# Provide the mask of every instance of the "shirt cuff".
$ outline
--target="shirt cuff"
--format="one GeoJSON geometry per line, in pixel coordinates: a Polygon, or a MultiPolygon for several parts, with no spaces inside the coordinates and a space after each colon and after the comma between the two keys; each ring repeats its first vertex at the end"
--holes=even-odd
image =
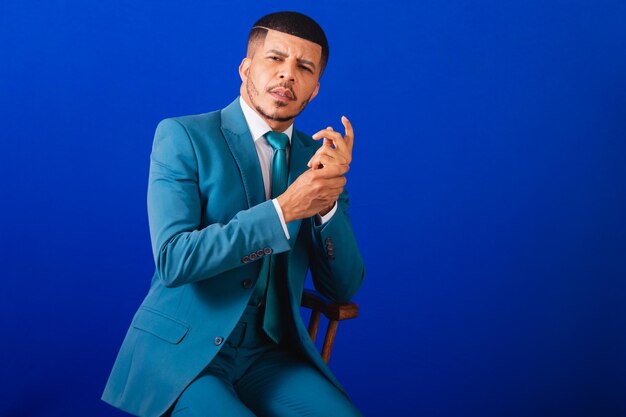
{"type": "Polygon", "coordinates": [[[286,223],[284,219],[283,213],[281,208],[277,200],[278,199],[273,199],[272,201],[276,210],[284,232],[287,239],[289,240],[290,238],[286,223]]]}
{"type": "Polygon", "coordinates": [[[318,226],[322,225],[326,223],[332,218],[335,213],[337,209],[337,202],[335,202],[333,208],[326,214],[322,216],[318,214],[315,217],[315,221],[318,226]]]}

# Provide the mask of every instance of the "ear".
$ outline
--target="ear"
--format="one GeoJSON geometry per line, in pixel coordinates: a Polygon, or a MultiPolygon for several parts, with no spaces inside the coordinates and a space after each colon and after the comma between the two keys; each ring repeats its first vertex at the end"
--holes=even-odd
{"type": "Polygon", "coordinates": [[[317,95],[319,91],[320,85],[320,83],[318,82],[315,89],[311,95],[309,99],[309,102],[313,100],[317,95]]]}
{"type": "Polygon", "coordinates": [[[242,61],[239,67],[239,73],[241,80],[245,83],[248,77],[251,62],[250,58],[246,57],[242,60],[242,61]]]}

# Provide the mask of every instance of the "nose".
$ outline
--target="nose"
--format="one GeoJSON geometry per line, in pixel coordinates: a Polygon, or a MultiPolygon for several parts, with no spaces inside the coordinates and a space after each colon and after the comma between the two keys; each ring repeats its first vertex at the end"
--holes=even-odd
{"type": "Polygon", "coordinates": [[[279,78],[283,81],[287,81],[291,82],[295,81],[295,67],[294,63],[293,63],[288,60],[287,60],[285,61],[284,61],[279,70],[278,74],[279,78]]]}

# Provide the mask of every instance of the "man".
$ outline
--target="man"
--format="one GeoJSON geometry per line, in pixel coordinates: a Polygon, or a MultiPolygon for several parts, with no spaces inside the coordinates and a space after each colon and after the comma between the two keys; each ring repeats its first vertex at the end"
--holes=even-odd
{"type": "Polygon", "coordinates": [[[349,121],[343,116],[344,136],[329,127],[309,137],[293,128],[294,119],[318,93],[320,77],[328,59],[328,45],[323,31],[312,19],[295,12],[278,12],[259,19],[250,32],[247,55],[240,64],[241,96],[221,111],[163,120],[157,128],[151,158],[148,198],[150,229],[156,268],[149,293],[133,319],[103,394],[103,400],[133,414],[150,417],[165,415],[182,416],[360,416],[310,340],[298,312],[306,273],[310,267],[316,289],[337,302],[348,301],[358,290],[365,272],[347,215],[348,202],[344,187],[352,151],[353,131],[349,121]]]}

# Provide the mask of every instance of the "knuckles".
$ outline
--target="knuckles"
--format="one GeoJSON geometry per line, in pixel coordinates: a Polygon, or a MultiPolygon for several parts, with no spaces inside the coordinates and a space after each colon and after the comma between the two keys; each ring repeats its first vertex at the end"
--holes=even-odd
{"type": "Polygon", "coordinates": [[[318,170],[314,170],[310,171],[310,181],[315,181],[319,179],[321,175],[320,173],[320,169],[316,169],[318,170]]]}

